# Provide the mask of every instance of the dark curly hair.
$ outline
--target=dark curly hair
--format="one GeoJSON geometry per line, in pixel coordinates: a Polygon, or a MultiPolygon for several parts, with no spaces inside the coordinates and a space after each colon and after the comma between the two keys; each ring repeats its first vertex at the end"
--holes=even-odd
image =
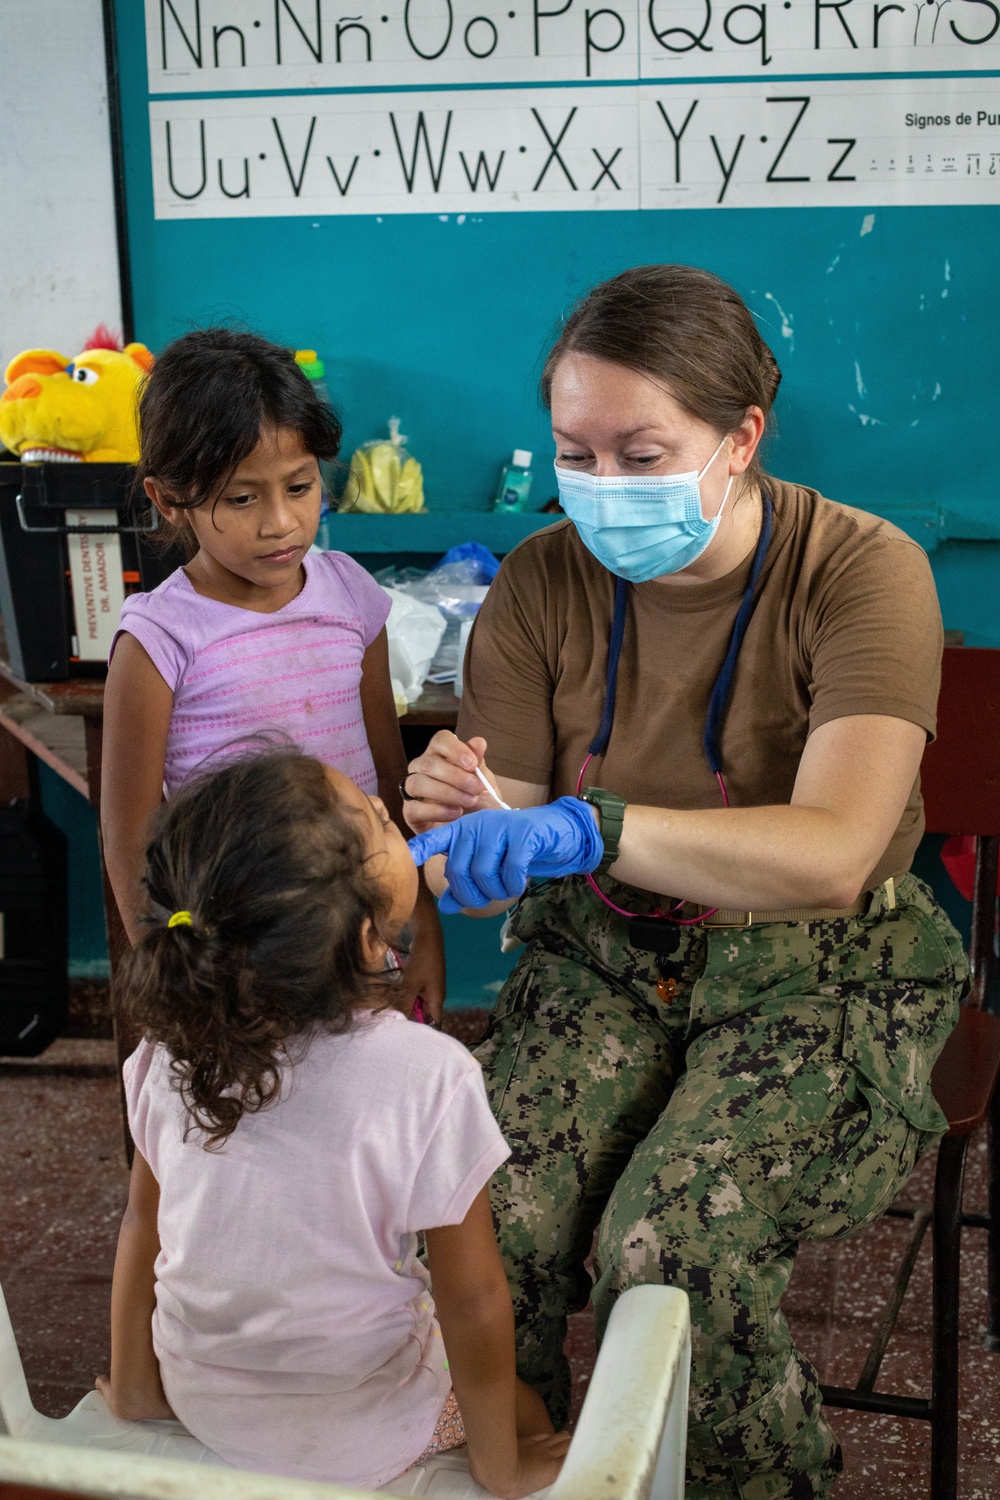
{"type": "MultiPolygon", "coordinates": [[[[250,332],[214,327],[193,331],[175,340],[157,357],[142,392],[139,408],[140,456],[135,482],[138,495],[146,478],[156,479],[179,509],[194,509],[214,498],[260,441],[262,427],[297,430],[306,449],[318,459],[333,460],[339,452],[343,429],[337,416],[316,394],[291,351],[250,332]]],[[[190,527],[175,526],[161,518],[159,532],[164,544],[178,543],[194,551],[190,527]]]]}
{"type": "Polygon", "coordinates": [[[358,812],[341,801],[319,762],[284,748],[238,760],[194,782],[165,804],[147,854],[146,889],[154,914],[146,918],[150,930],[122,963],[116,982],[116,998],[135,1025],[166,1048],[192,1123],[205,1132],[208,1147],[222,1145],[245,1113],[261,1110],[279,1098],[283,1065],[296,1060],[316,1030],[337,1033],[349,1030],[355,1005],[371,1002],[381,984],[385,1003],[391,1003],[391,976],[367,970],[360,940],[366,917],[378,930],[386,914],[387,896],[368,872],[367,849],[358,812]],[[167,926],[170,915],[189,911],[192,924],[167,926]]]}

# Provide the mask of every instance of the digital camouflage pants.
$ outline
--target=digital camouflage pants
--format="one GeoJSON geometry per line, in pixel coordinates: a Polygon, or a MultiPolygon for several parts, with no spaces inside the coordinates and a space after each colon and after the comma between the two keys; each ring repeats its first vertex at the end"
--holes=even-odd
{"type": "MultiPolygon", "coordinates": [[[[494,1178],[493,1201],[518,1323],[518,1374],[541,1390],[557,1423],[566,1420],[570,1378],[562,1352],[567,1315],[594,1299],[599,1337],[618,1293],[639,1282],[681,1286],[690,1297],[694,1341],[688,1458],[688,1499],[807,1500],[827,1495],[840,1465],[839,1446],[822,1414],[816,1373],[795,1348],[780,1305],[799,1241],[840,1237],[870,1222],[890,1203],[924,1149],[945,1127],[929,1088],[930,1069],[954,1023],[967,971],[959,937],[924,885],[909,875],[897,884],[894,910],[882,887],[864,917],[722,929],[671,927],[674,952],[655,954],[630,945],[628,924],[602,905],[579,877],[537,885],[519,902],[511,928],[527,947],[498,1000],[490,1029],[477,1051],[496,1115],[513,1153],[494,1178]],[[597,1228],[596,1285],[584,1267],[597,1228]]],[[[637,895],[617,887],[620,905],[637,895]]]]}

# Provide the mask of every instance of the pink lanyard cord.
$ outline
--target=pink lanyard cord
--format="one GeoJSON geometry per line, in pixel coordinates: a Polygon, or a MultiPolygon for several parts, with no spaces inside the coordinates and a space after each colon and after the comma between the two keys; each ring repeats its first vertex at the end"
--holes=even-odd
{"type": "MultiPolygon", "coordinates": [[[[720,908],[713,908],[691,918],[683,918],[676,915],[687,902],[680,900],[669,912],[663,912],[658,906],[652,913],[641,913],[630,911],[618,905],[605,895],[591,874],[587,873],[585,879],[587,883],[605,905],[619,915],[627,919],[643,917],[672,922],[676,925],[697,925],[716,913],[720,908]]],[[[579,773],[576,791],[577,798],[581,794],[585,774],[593,758],[593,753],[588,753],[579,773]]],[[[724,807],[728,808],[731,804],[721,771],[715,771],[715,775],[719,785],[724,807]]]]}

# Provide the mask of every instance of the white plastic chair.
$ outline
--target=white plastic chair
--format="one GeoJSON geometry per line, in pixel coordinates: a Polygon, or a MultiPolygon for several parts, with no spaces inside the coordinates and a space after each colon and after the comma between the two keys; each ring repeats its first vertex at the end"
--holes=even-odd
{"type": "MultiPolygon", "coordinates": [[[[131,1497],[135,1500],[355,1500],[372,1492],[252,1474],[230,1467],[174,1421],[128,1423],[113,1416],[98,1391],[89,1392],[66,1418],[52,1419],[37,1412],[32,1405],[5,1302],[0,1289],[0,1435],[0,1480],[58,1487],[83,1495],[131,1497]]],[[[690,1349],[690,1323],[687,1296],[676,1289],[642,1285],[623,1294],[615,1305],[573,1440],[557,1483],[547,1492],[548,1500],[683,1500],[690,1349]]],[[[487,1494],[469,1476],[464,1450],[440,1455],[383,1488],[383,1493],[446,1500],[479,1500],[487,1494]]]]}
{"type": "Polygon", "coordinates": [[[68,1445],[176,1459],[190,1463],[223,1465],[223,1460],[190,1435],[178,1421],[127,1422],[115,1417],[96,1388],[89,1392],[65,1418],[49,1418],[36,1411],[32,1404],[3,1293],[0,1287],[0,1433],[38,1443],[68,1445]]]}

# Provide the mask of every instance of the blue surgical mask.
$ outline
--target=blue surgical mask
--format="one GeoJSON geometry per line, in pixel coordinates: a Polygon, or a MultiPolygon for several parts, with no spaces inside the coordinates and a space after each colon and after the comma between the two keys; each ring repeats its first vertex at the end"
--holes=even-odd
{"type": "Polygon", "coordinates": [[[663,575],[677,573],[691,564],[706,550],[717,531],[732,482],[731,477],[717,515],[707,522],[703,517],[699,484],[727,441],[724,437],[702,470],[663,476],[598,476],[556,468],[560,502],[567,516],[572,520],[583,543],[609,571],[633,583],[642,583],[663,575]]]}

